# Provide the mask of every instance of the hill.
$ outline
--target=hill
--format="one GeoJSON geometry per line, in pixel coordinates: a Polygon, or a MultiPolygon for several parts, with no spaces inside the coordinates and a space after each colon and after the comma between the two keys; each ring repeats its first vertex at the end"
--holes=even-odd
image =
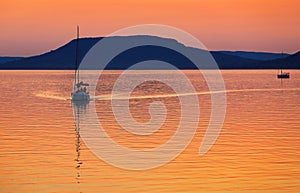
{"type": "MultiPolygon", "coordinates": [[[[285,54],[286,58],[278,58],[280,54],[274,53],[246,52],[216,51],[210,52],[218,64],[220,69],[276,69],[282,67],[292,69],[300,69],[300,63],[299,52],[292,55],[285,54]]],[[[149,45],[147,46],[141,46],[127,50],[114,58],[109,64],[106,69],[126,69],[133,64],[141,61],[150,60],[158,60],[168,62],[180,69],[196,69],[195,65],[181,54],[173,50],[162,47],[149,45]]],[[[56,69],[60,70],[67,69],[74,69],[75,67],[76,40],[73,40],[55,50],[40,55],[24,58],[20,58],[10,61],[0,63],[0,69],[56,69]]],[[[201,55],[203,55],[204,50],[184,46],[176,41],[171,39],[149,36],[145,36],[142,38],[153,38],[162,41],[166,41],[176,47],[182,49],[187,49],[187,51],[201,60],[201,55]]],[[[96,43],[103,38],[100,37],[96,38],[83,38],[79,39],[79,44],[80,50],[79,59],[81,60],[92,46],[96,44],[96,43]]],[[[130,36],[124,37],[109,37],[115,39],[115,41],[121,40],[126,37],[128,41],[133,41],[137,38],[141,38],[141,36],[130,36]]],[[[210,68],[203,64],[203,69],[210,68]]],[[[156,67],[150,68],[151,69],[158,69],[156,67]]]]}
{"type": "Polygon", "coordinates": [[[257,52],[239,51],[218,51],[220,52],[228,55],[239,56],[239,57],[262,61],[271,60],[283,58],[290,56],[290,54],[284,53],[275,53],[261,52],[257,52]]]}
{"type": "Polygon", "coordinates": [[[0,64],[12,61],[15,61],[23,59],[25,57],[11,57],[3,56],[1,57],[0,55],[0,64]]]}

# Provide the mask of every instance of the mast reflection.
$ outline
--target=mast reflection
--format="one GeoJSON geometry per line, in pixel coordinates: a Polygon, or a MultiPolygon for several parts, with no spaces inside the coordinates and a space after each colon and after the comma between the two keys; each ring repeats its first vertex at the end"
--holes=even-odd
{"type": "Polygon", "coordinates": [[[85,112],[87,107],[88,107],[89,101],[72,101],[73,111],[75,119],[75,135],[76,139],[75,140],[76,152],[76,156],[74,160],[76,163],[75,169],[77,170],[76,177],[77,183],[80,183],[81,176],[80,169],[83,163],[81,159],[80,158],[81,143],[80,136],[80,114],[84,113],[85,112]]]}

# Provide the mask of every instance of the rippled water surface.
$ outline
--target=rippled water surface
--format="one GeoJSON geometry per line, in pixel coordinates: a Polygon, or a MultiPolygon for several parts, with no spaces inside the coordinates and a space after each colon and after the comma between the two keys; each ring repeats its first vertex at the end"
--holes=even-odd
{"type": "MultiPolygon", "coordinates": [[[[117,168],[105,162],[94,155],[84,142],[75,126],[72,104],[69,100],[73,81],[73,71],[0,71],[0,84],[1,91],[0,100],[0,192],[164,192],[300,192],[300,71],[291,70],[291,80],[276,80],[276,71],[271,70],[251,71],[234,70],[222,72],[226,88],[227,104],[225,121],[218,139],[209,152],[202,156],[197,153],[210,120],[211,100],[206,83],[197,71],[184,71],[195,88],[201,111],[197,130],[190,144],[180,155],[166,165],[148,170],[134,171],[117,168]]],[[[129,101],[131,115],[137,122],[144,123],[150,120],[149,107],[152,102],[159,101],[165,104],[167,114],[164,124],[156,131],[150,135],[136,135],[124,130],[116,120],[112,111],[110,95],[114,82],[122,71],[106,71],[97,85],[97,99],[81,109],[83,112],[95,103],[98,118],[110,138],[120,145],[137,150],[156,148],[170,139],[175,133],[180,121],[180,101],[177,94],[169,87],[157,81],[148,81],[135,88],[129,101]]],[[[133,76],[143,74],[159,73],[176,82],[176,78],[171,71],[132,71],[133,76]]],[[[107,152],[116,153],[107,146],[107,152]]],[[[187,92],[180,95],[189,95],[187,92]]]]}

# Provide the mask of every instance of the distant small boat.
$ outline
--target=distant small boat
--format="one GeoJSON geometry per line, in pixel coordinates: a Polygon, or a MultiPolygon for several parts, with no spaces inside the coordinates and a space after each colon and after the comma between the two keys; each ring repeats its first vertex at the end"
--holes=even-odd
{"type": "Polygon", "coordinates": [[[289,79],[290,77],[290,73],[288,72],[284,72],[282,71],[282,67],[281,65],[280,74],[278,71],[277,78],[280,79],[289,79]]]}
{"type": "Polygon", "coordinates": [[[280,74],[277,74],[277,78],[280,79],[289,79],[290,77],[290,73],[286,72],[282,72],[282,70],[280,74]]]}
{"type": "Polygon", "coordinates": [[[76,50],[75,73],[75,80],[74,87],[73,91],[71,95],[72,97],[72,101],[75,102],[87,102],[90,100],[90,96],[88,90],[88,88],[89,84],[85,83],[82,80],[81,82],[79,76],[80,71],[78,70],[79,64],[79,59],[78,55],[79,51],[79,26],[77,26],[77,35],[76,46],[76,50]]]}

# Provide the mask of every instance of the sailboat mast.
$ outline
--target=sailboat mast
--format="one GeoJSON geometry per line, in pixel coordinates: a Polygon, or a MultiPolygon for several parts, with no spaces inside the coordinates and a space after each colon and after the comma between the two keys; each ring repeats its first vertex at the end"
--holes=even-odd
{"type": "Polygon", "coordinates": [[[74,72],[75,76],[75,79],[74,88],[73,88],[75,92],[76,87],[79,82],[79,78],[78,65],[78,60],[79,46],[78,47],[79,41],[79,26],[77,26],[77,31],[76,46],[75,61],[75,74],[74,72]]]}
{"type": "Polygon", "coordinates": [[[77,74],[77,81],[75,82],[79,83],[79,68],[78,70],[79,66],[79,57],[78,59],[79,55],[79,26],[77,26],[77,34],[76,49],[76,66],[77,72],[76,70],[77,74]]]}
{"type": "MultiPolygon", "coordinates": [[[[283,63],[281,59],[281,75],[282,73],[283,63]]],[[[284,58],[283,54],[283,50],[282,53],[281,58],[283,59],[284,58]]]]}

